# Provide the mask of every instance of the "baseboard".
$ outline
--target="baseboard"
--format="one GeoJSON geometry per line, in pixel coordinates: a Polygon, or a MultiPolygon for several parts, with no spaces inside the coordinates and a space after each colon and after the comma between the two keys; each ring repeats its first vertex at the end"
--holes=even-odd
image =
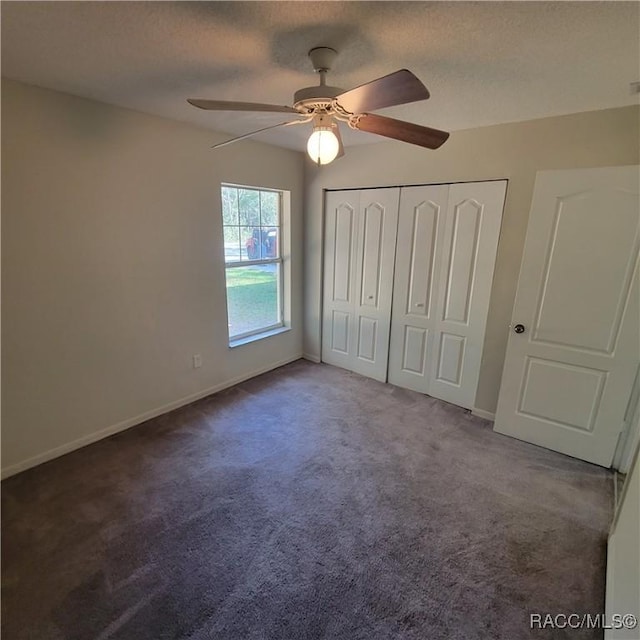
{"type": "Polygon", "coordinates": [[[2,469],[0,473],[0,478],[4,479],[11,476],[86,446],[154,418],[245,381],[249,379],[298,360],[303,357],[302,353],[255,370],[201,391],[195,393],[138,415],[72,441],[2,469]]]}
{"type": "Polygon", "coordinates": [[[474,408],[471,412],[475,416],[494,422],[495,420],[495,414],[478,408],[474,408]]]}
{"type": "Polygon", "coordinates": [[[315,355],[306,353],[303,353],[302,356],[303,359],[316,363],[320,363],[321,362],[321,358],[315,355]]]}

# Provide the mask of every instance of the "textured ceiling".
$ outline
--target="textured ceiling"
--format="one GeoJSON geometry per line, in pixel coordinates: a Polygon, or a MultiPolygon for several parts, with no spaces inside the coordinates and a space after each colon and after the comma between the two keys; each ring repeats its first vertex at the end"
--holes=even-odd
{"type": "MultiPolygon", "coordinates": [[[[384,110],[386,115],[448,130],[453,130],[638,103],[638,96],[630,94],[629,83],[640,80],[640,3],[634,2],[12,2],[2,1],[2,75],[27,82],[114,104],[193,123],[230,134],[239,134],[282,121],[283,115],[203,112],[185,103],[187,97],[291,104],[294,90],[318,83],[306,54],[311,48],[325,44],[340,51],[328,83],[347,89],[401,68],[409,68],[428,86],[432,96],[428,101],[384,110]]],[[[302,151],[308,132],[295,127],[260,134],[260,140],[302,151]]],[[[346,145],[382,140],[376,136],[350,131],[343,133],[346,145]]]]}

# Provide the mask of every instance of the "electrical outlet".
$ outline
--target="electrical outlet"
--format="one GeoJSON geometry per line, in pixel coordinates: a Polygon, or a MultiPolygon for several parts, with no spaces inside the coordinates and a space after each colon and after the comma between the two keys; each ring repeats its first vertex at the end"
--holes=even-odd
{"type": "Polygon", "coordinates": [[[202,357],[200,354],[197,354],[193,355],[193,368],[196,369],[201,367],[202,365],[202,357]]]}

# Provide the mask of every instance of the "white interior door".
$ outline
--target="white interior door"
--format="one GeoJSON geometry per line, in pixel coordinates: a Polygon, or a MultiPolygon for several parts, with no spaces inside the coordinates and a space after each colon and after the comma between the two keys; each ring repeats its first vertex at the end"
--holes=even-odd
{"type": "Polygon", "coordinates": [[[400,196],[397,247],[394,283],[389,360],[389,383],[424,393],[429,393],[430,371],[429,363],[433,356],[434,335],[437,318],[438,286],[449,185],[431,185],[402,188],[400,196]]]}
{"type": "Polygon", "coordinates": [[[467,408],[473,409],[478,382],[490,294],[506,189],[506,180],[403,188],[401,192],[389,362],[389,382],[431,395],[467,408]]]}
{"type": "Polygon", "coordinates": [[[640,305],[638,271],[640,213],[638,193],[639,167],[616,167],[612,168],[538,172],[514,309],[494,429],[499,432],[605,466],[611,464],[640,359],[640,305]]]}
{"type": "Polygon", "coordinates": [[[359,191],[328,192],[326,201],[325,276],[322,360],[382,381],[387,380],[388,353],[393,277],[398,215],[399,188],[385,188],[359,191]]]}

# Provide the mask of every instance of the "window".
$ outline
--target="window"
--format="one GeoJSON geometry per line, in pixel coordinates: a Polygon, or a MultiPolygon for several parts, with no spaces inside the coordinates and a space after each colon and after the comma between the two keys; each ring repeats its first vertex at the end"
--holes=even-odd
{"type": "Polygon", "coordinates": [[[281,250],[283,193],[279,191],[222,184],[221,190],[224,239],[226,285],[229,339],[231,344],[235,341],[265,333],[283,326],[283,263],[281,250]]]}

